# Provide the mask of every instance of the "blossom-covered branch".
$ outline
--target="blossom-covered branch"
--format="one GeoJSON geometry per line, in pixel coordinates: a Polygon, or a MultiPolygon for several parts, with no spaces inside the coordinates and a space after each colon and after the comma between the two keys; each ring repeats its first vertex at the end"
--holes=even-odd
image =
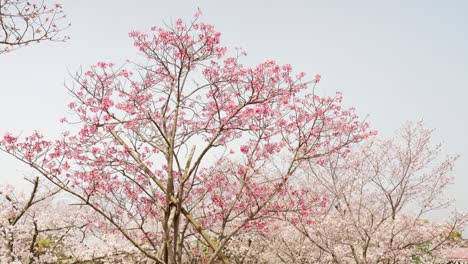
{"type": "Polygon", "coordinates": [[[54,4],[48,5],[43,1],[11,0],[0,0],[0,54],[11,51],[20,47],[25,46],[31,43],[37,43],[43,41],[64,41],[69,38],[60,34],[70,25],[66,21],[66,17],[62,9],[61,4],[54,4]]]}

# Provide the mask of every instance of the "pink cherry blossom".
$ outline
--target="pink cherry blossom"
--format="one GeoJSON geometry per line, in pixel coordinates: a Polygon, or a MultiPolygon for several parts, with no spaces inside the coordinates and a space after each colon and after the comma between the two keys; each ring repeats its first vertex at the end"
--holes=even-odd
{"type": "Polygon", "coordinates": [[[228,248],[233,238],[251,233],[270,233],[274,228],[270,222],[292,208],[303,216],[314,215],[316,208],[324,205],[312,191],[295,186],[290,180],[302,178],[297,170],[302,163],[327,158],[330,154],[340,153],[373,133],[367,130],[367,124],[359,122],[353,110],[340,107],[341,95],[334,97],[321,97],[310,92],[306,83],[300,80],[305,74],[294,74],[291,65],[280,65],[273,61],[267,61],[252,67],[246,67],[221,44],[220,33],[211,25],[199,22],[185,23],[178,19],[174,28],[152,28],[151,33],[130,32],[138,51],[146,56],[151,67],[117,67],[112,63],[99,62],[77,78],[79,84],[70,91],[74,97],[68,106],[76,115],[68,118],[71,123],[82,122],[78,133],[67,133],[62,139],[47,141],[37,132],[20,143],[9,139],[1,143],[4,150],[41,172],[47,179],[92,208],[103,218],[102,225],[111,225],[143,254],[156,262],[160,257],[159,253],[147,248],[176,247],[173,252],[164,251],[162,258],[181,263],[188,257],[181,248],[177,249],[178,241],[197,252],[201,249],[182,233],[190,234],[206,242],[213,252],[207,259],[228,261],[221,249],[228,248]],[[218,153],[219,149],[240,146],[242,161],[235,157],[235,152],[224,154],[212,163],[206,162],[207,156],[218,153]],[[190,76],[202,77],[203,82],[187,85],[190,76]],[[270,169],[280,164],[283,168],[272,174],[270,169]],[[197,150],[191,154],[187,151],[195,146],[197,150]]]}
{"type": "Polygon", "coordinates": [[[11,0],[3,0],[1,4],[0,21],[0,26],[2,30],[0,34],[0,54],[13,51],[14,50],[28,45],[31,43],[38,43],[44,41],[67,41],[69,38],[60,34],[70,25],[66,22],[66,18],[61,4],[59,3],[48,5],[47,3],[39,1],[11,0]]]}

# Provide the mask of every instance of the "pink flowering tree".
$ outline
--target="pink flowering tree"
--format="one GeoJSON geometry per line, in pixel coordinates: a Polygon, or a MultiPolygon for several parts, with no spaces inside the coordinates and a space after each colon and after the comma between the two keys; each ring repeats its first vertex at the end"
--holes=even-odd
{"type": "Polygon", "coordinates": [[[460,242],[459,234],[468,220],[465,214],[455,213],[434,223],[427,219],[431,212],[447,208],[452,202],[445,196],[447,189],[453,181],[451,173],[457,157],[443,155],[441,145],[433,146],[430,141],[432,132],[420,123],[405,123],[395,139],[385,140],[371,138],[354,146],[348,155],[337,153],[320,163],[310,160],[302,164],[301,169],[309,176],[315,192],[324,194],[328,199],[327,205],[315,214],[304,216],[298,211],[285,214],[282,221],[290,223],[285,231],[276,233],[266,239],[260,237],[256,248],[249,249],[252,255],[260,256],[265,250],[258,251],[258,244],[268,248],[267,252],[276,252],[262,257],[281,259],[289,263],[446,263],[444,251],[460,242]]]}
{"type": "Polygon", "coordinates": [[[0,54],[25,46],[31,43],[37,43],[43,41],[64,41],[69,38],[59,34],[70,25],[65,22],[65,16],[60,3],[48,5],[43,1],[11,0],[0,0],[0,54]]]}
{"type": "Polygon", "coordinates": [[[55,187],[51,189],[37,179],[32,180],[33,186],[29,194],[22,193],[15,190],[10,186],[0,186],[0,263],[71,263],[97,261],[101,263],[137,263],[142,257],[138,251],[132,250],[131,246],[117,234],[107,233],[104,228],[95,228],[91,211],[78,205],[69,205],[64,197],[58,198],[58,191],[55,187]]]}
{"type": "Polygon", "coordinates": [[[73,97],[69,107],[73,114],[63,119],[64,123],[74,124],[72,131],[64,133],[62,139],[48,140],[39,131],[22,139],[10,134],[5,135],[0,144],[2,150],[29,165],[56,186],[73,196],[96,213],[95,224],[105,226],[108,232],[118,233],[146,258],[157,263],[211,263],[221,261],[225,264],[235,260],[238,241],[253,234],[268,234],[283,227],[275,220],[292,210],[304,216],[314,215],[327,202],[323,196],[314,194],[308,186],[300,186],[295,183],[308,178],[301,168],[310,163],[325,164],[332,157],[349,151],[350,146],[375,133],[368,130],[368,125],[357,117],[353,109],[343,108],[341,94],[331,97],[321,97],[314,92],[320,76],[308,79],[304,73],[294,73],[290,65],[280,65],[273,61],[267,61],[254,66],[245,66],[240,62],[246,54],[239,49],[229,50],[221,45],[219,32],[211,25],[200,22],[198,12],[194,20],[188,23],[178,19],[172,25],[164,28],[152,27],[150,32],[132,31],[130,36],[143,60],[117,65],[113,63],[100,62],[73,76],[74,82],[68,88],[73,97]]]}

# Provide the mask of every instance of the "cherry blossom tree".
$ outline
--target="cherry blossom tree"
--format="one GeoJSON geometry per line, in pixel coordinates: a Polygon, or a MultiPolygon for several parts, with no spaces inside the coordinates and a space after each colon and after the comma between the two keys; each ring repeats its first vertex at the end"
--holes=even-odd
{"type": "Polygon", "coordinates": [[[301,168],[310,178],[306,184],[313,184],[312,189],[327,196],[329,206],[313,215],[304,216],[294,212],[286,214],[283,219],[289,223],[287,233],[281,232],[274,234],[264,245],[277,254],[277,258],[294,263],[446,263],[444,251],[462,240],[457,236],[468,221],[465,214],[455,213],[437,222],[427,220],[428,214],[436,210],[447,208],[452,201],[445,196],[447,189],[453,181],[451,173],[457,157],[443,155],[441,145],[433,146],[430,142],[432,131],[424,127],[422,122],[405,124],[395,139],[383,140],[371,138],[354,147],[351,152],[345,155],[338,153],[318,163],[312,160],[302,164],[301,168]]]}
{"type": "Polygon", "coordinates": [[[94,218],[87,209],[80,206],[66,204],[64,197],[54,198],[60,190],[49,189],[36,178],[30,182],[34,184],[29,195],[15,191],[11,186],[2,186],[0,193],[0,263],[73,263],[91,261],[98,261],[102,263],[137,263],[142,256],[134,250],[117,235],[103,232],[102,228],[95,228],[92,221],[94,218]]]}
{"type": "Polygon", "coordinates": [[[62,9],[61,4],[56,4],[46,5],[45,1],[9,0],[0,0],[0,54],[5,53],[32,43],[37,43],[43,41],[64,41],[68,39],[67,35],[62,37],[61,32],[70,25],[65,21],[66,17],[62,9]]]}
{"type": "Polygon", "coordinates": [[[57,187],[69,194],[96,213],[95,222],[105,227],[109,233],[118,233],[143,256],[155,263],[228,263],[235,260],[236,243],[254,234],[268,234],[283,227],[275,220],[291,210],[305,216],[314,214],[327,201],[324,197],[315,195],[308,186],[300,186],[295,183],[308,177],[301,168],[310,163],[324,163],[334,156],[348,152],[351,146],[373,134],[366,123],[358,118],[353,108],[347,109],[341,105],[342,97],[340,93],[333,97],[318,96],[315,91],[320,75],[308,79],[304,73],[294,73],[290,65],[280,65],[273,61],[267,61],[251,67],[242,65],[241,60],[247,54],[239,49],[229,50],[221,45],[219,32],[211,25],[200,22],[198,11],[192,22],[185,22],[179,19],[167,27],[152,27],[150,32],[132,31],[130,36],[143,59],[119,65],[102,61],[73,76],[74,82],[67,87],[74,99],[68,104],[72,114],[61,121],[75,125],[59,139],[51,141],[38,132],[21,139],[8,133],[0,142],[0,149],[30,166],[57,187]]]}

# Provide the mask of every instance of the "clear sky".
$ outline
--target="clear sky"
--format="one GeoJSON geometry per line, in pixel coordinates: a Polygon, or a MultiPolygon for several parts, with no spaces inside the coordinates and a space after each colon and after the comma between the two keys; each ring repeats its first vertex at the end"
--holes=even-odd
{"type": "MultiPolygon", "coordinates": [[[[126,33],[134,29],[145,30],[180,17],[190,19],[198,6],[203,10],[203,20],[216,26],[222,33],[223,42],[228,46],[240,46],[248,52],[246,64],[255,64],[267,59],[274,59],[281,63],[291,63],[296,70],[322,74],[322,80],[319,87],[325,95],[343,91],[346,105],[356,107],[362,116],[368,115],[373,128],[385,136],[391,136],[403,121],[424,118],[428,126],[436,129],[435,142],[443,142],[448,153],[461,155],[454,173],[456,184],[451,192],[459,209],[468,210],[468,1],[408,1],[404,0],[382,1],[331,1],[299,0],[277,1],[241,0],[231,1],[209,0],[204,1],[114,0],[62,0],[63,6],[72,24],[67,33],[72,39],[66,43],[44,43],[24,48],[12,53],[0,56],[0,135],[7,131],[26,132],[36,129],[53,136],[58,135],[61,125],[58,121],[65,113],[68,96],[63,83],[71,80],[69,74],[98,61],[119,62],[136,57],[136,51],[126,33]]],[[[0,153],[0,182],[19,183],[25,169],[0,153]]]]}

